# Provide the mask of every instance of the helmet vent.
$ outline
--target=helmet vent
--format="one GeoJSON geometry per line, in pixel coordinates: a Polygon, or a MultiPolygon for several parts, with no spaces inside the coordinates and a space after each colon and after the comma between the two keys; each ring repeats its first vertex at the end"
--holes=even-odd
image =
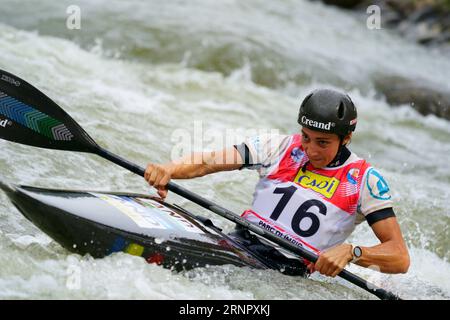
{"type": "Polygon", "coordinates": [[[343,102],[340,102],[339,107],[338,105],[337,115],[339,119],[339,120],[343,120],[345,115],[345,106],[343,102]]]}

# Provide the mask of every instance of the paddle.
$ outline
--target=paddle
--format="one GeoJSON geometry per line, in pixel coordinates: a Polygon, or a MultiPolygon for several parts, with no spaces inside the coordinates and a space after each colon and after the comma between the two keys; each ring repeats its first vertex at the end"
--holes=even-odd
{"type": "MultiPolygon", "coordinates": [[[[7,72],[0,70],[0,138],[18,143],[44,148],[92,153],[98,155],[139,175],[144,176],[144,169],[100,147],[84,130],[81,126],[53,101],[40,91],[25,81],[7,72]]],[[[312,262],[317,262],[318,256],[311,252],[271,233],[249,222],[238,215],[170,181],[168,185],[169,190],[213,212],[266,238],[312,262]]],[[[339,276],[373,294],[381,299],[396,300],[401,299],[392,293],[371,284],[344,269],[339,276]]]]}

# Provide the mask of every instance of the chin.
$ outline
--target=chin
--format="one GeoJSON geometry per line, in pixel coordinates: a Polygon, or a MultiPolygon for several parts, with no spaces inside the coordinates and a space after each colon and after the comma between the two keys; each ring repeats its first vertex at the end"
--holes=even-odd
{"type": "Polygon", "coordinates": [[[322,162],[314,162],[310,161],[310,162],[315,168],[320,169],[326,166],[327,165],[322,162]]]}

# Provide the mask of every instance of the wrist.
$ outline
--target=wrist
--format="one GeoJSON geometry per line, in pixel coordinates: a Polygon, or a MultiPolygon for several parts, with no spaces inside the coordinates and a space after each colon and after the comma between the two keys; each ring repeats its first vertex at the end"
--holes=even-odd
{"type": "Polygon", "coordinates": [[[348,244],[348,252],[347,259],[349,264],[353,259],[354,258],[353,255],[353,246],[352,244],[348,244]]]}
{"type": "Polygon", "coordinates": [[[163,167],[166,173],[171,177],[173,176],[176,170],[176,168],[177,164],[173,163],[167,163],[163,165],[163,167]]]}
{"type": "Polygon", "coordinates": [[[359,246],[352,246],[351,255],[352,253],[352,258],[350,262],[355,263],[359,260],[361,259],[362,255],[363,252],[361,247],[359,246]]]}

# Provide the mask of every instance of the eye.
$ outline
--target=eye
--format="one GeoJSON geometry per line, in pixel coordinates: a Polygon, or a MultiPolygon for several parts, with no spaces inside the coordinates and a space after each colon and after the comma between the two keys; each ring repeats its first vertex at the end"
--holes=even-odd
{"type": "Polygon", "coordinates": [[[326,148],[324,147],[326,147],[330,144],[329,143],[328,141],[320,141],[318,142],[319,146],[326,148]]]}

